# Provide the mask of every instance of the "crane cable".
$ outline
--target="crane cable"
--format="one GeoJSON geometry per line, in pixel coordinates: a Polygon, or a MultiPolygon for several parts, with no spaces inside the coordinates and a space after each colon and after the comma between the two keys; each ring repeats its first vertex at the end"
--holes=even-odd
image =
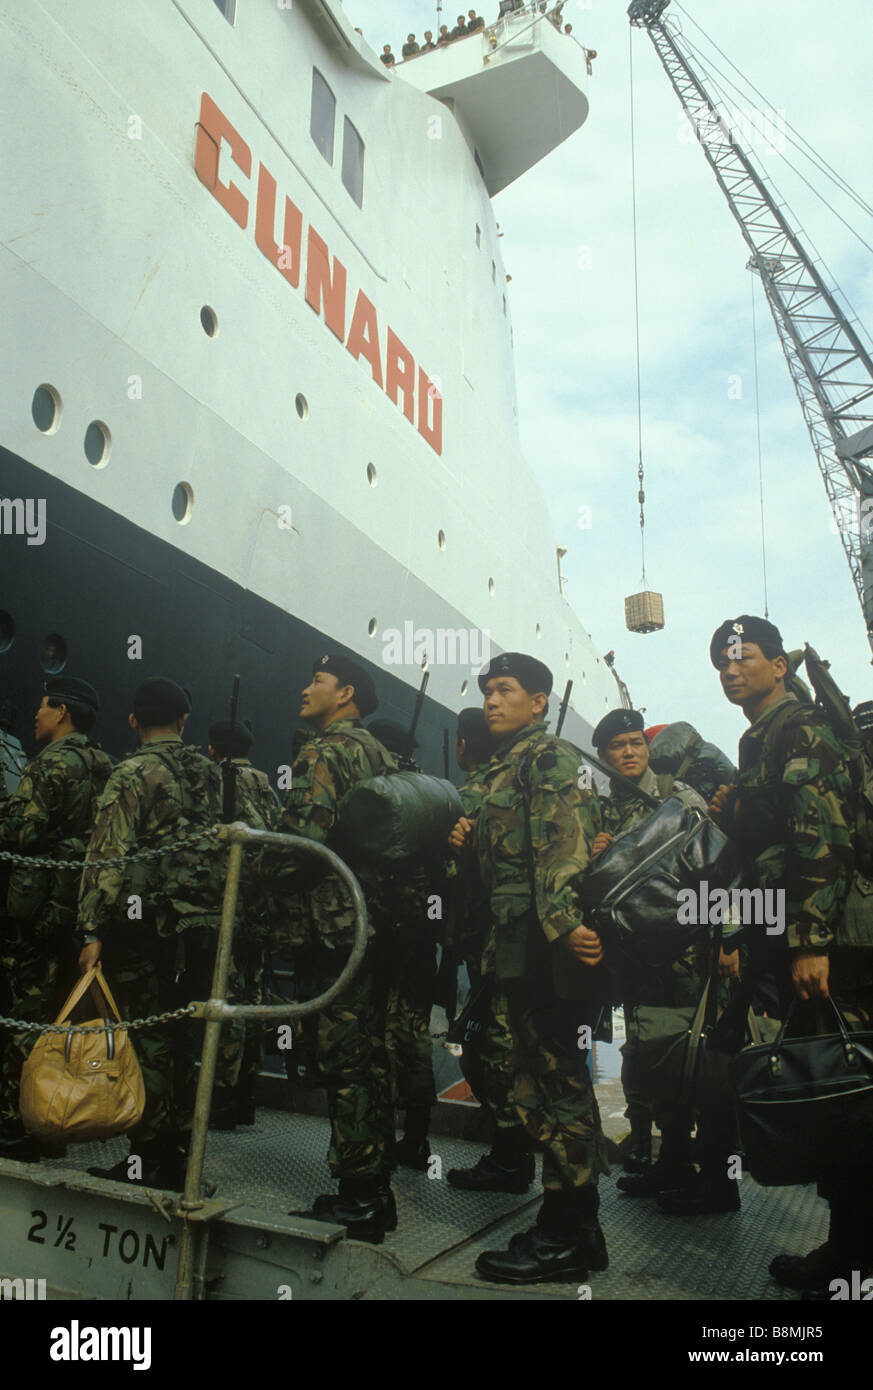
{"type": "Polygon", "coordinates": [[[644,591],[648,586],[645,567],[645,524],[644,507],[645,499],[642,448],[641,392],[640,335],[638,253],[635,144],[632,29],[629,29],[629,90],[631,150],[632,214],[633,242],[636,371],[638,442],[638,500],[640,508],[641,572],[641,586],[644,591]]]}
{"type": "MultiPolygon", "coordinates": [[[[869,251],[873,252],[873,247],[852,224],[847,221],[830,202],[787,156],[770,141],[770,146],[789,168],[814,195],[853,236],[869,251]]],[[[735,92],[740,99],[748,99],[741,89],[716,66],[687,36],[683,35],[684,42],[691,53],[708,73],[710,83],[718,92],[719,84],[712,76],[713,72],[718,74],[727,87],[735,92]]],[[[837,187],[853,199],[864,212],[873,213],[872,209],[860,199],[847,184],[844,188],[837,182],[837,187]]],[[[788,140],[821,172],[825,172],[789,135],[788,140]]],[[[751,101],[752,108],[767,119],[767,113],[751,101]]],[[[857,318],[854,310],[849,303],[853,316],[857,318]]],[[[831,180],[836,182],[838,175],[831,180]]]]}
{"type": "Polygon", "coordinates": [[[765,520],[763,484],[763,470],[761,440],[761,430],[759,394],[758,353],[755,298],[756,277],[753,272],[751,279],[752,303],[752,317],[755,401],[760,514],[762,572],[763,576],[764,617],[769,619],[766,553],[765,520]]]}
{"type": "MultiPolygon", "coordinates": [[[[873,217],[873,206],[867,204],[851,186],[801,134],[791,123],[784,120],[785,129],[798,137],[798,141],[789,137],[789,141],[841,190],[845,193],[865,212],[873,217]]],[[[718,45],[702,27],[684,8],[679,0],[675,0],[677,9],[690,21],[748,87],[773,110],[766,97],[718,45]]],[[[749,99],[725,74],[720,74],[728,84],[732,86],[742,98],[749,99]]],[[[691,46],[691,40],[684,34],[685,42],[691,46]]],[[[761,111],[754,102],[749,102],[755,109],[761,111]]],[[[699,50],[696,50],[699,57],[703,57],[699,50]]]]}

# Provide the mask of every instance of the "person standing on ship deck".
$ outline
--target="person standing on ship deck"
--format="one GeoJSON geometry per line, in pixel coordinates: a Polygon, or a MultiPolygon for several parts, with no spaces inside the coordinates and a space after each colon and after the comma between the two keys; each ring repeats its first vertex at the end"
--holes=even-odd
{"type": "Polygon", "coordinates": [[[513,1101],[533,1143],[543,1147],[544,1200],[533,1229],[513,1236],[507,1251],[483,1251],[475,1265],[485,1279],[520,1284],[587,1278],[588,1271],[606,1269],[609,1260],[598,1219],[598,1175],[608,1170],[598,1108],[579,1033],[589,1007],[591,973],[604,958],[600,938],[582,923],[572,880],[587,868],[602,819],[596,792],[578,788],[578,753],[571,745],[546,733],[546,716],[553,675],[536,657],[506,652],[490,662],[478,678],[490,731],[501,740],[487,769],[485,794],[475,825],[465,816],[456,823],[448,842],[461,855],[472,841],[490,898],[491,920],[489,938],[497,987],[505,996],[514,1049],[513,1101]]]}

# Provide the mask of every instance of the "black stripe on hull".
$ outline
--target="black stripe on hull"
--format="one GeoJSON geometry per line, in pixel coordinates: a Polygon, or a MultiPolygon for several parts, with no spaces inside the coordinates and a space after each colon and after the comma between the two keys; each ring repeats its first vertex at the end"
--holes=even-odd
{"type": "MultiPolygon", "coordinates": [[[[333,638],[263,599],[0,446],[0,497],[46,499],[46,539],[43,545],[28,545],[25,536],[0,534],[0,609],[10,615],[16,627],[13,642],[0,656],[0,698],[9,699],[20,709],[16,731],[28,752],[32,749],[32,715],[40,701],[46,673],[40,661],[41,645],[49,633],[61,635],[67,646],[66,672],[91,680],[101,695],[101,712],[93,735],[116,757],[135,745],[127,723],[133,690],[146,675],[166,674],[192,691],[193,706],[185,741],[205,748],[210,722],[228,716],[233,673],[242,674],[240,712],[252,721],[255,734],[254,760],[275,780],[277,767],[289,761],[301,690],[309,681],[314,659],[325,650],[344,650],[371,670],[380,700],[379,717],[410,722],[416,693],[397,677],[340,646],[333,638]],[[142,660],[128,659],[129,637],[142,638],[142,660]]],[[[443,776],[443,728],[450,729],[450,776],[459,781],[453,753],[456,714],[427,698],[418,724],[419,760],[424,769],[443,776]]]]}

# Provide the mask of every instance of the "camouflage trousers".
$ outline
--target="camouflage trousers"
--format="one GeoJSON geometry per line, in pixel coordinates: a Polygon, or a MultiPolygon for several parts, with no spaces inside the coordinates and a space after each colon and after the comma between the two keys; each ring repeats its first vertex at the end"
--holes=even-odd
{"type": "MultiPolygon", "coordinates": [[[[212,1118],[232,1120],[240,1109],[253,1105],[256,1079],[264,1064],[265,1052],[263,1024],[250,1020],[239,1019],[226,1021],[222,1025],[212,1107],[212,1118]]],[[[262,1003],[264,999],[264,947],[252,937],[238,933],[234,940],[227,985],[227,1000],[236,1003],[262,1003]]],[[[206,964],[211,972],[211,961],[206,964]]]]}
{"type": "MultiPolygon", "coordinates": [[[[215,933],[205,929],[189,930],[170,937],[159,936],[144,922],[136,936],[127,932],[123,941],[106,943],[102,964],[123,1018],[146,1017],[178,1008],[192,1000],[209,998],[217,939],[215,933]]],[[[165,1145],[186,1144],[192,1123],[196,1080],[195,1061],[202,1051],[203,1025],[187,1018],[138,1030],[131,1036],[142,1072],[145,1092],[145,1109],[140,1123],[129,1133],[132,1153],[165,1145]]],[[[239,1079],[240,1038],[227,1023],[222,1028],[213,1097],[213,1113],[228,1112],[235,1099],[234,1086],[239,1079]]],[[[234,983],[229,980],[227,998],[235,1003],[234,983]]]]}
{"type": "MultiPolygon", "coordinates": [[[[34,921],[15,921],[5,918],[0,925],[0,969],[4,983],[3,1011],[10,1017],[29,1022],[52,1023],[78,976],[74,948],[54,931],[46,932],[34,921]]],[[[22,1066],[32,1047],[37,1034],[0,1029],[0,1125],[16,1126],[19,1121],[19,1091],[22,1066]]]]}
{"type": "Polygon", "coordinates": [[[378,969],[379,984],[385,991],[385,1040],[391,1072],[394,1103],[400,1110],[431,1109],[436,1099],[433,1071],[433,1045],[429,1028],[436,987],[436,950],[434,942],[418,939],[411,948],[407,943],[393,943],[404,948],[392,952],[378,969]]]}
{"type": "Polygon", "coordinates": [[[520,1122],[513,1095],[515,1072],[515,1055],[509,1016],[509,1004],[505,995],[495,990],[491,994],[479,1040],[474,1046],[475,1059],[467,1077],[478,1099],[489,1108],[498,1128],[516,1129],[520,1122]]]}
{"type": "Polygon", "coordinates": [[[596,1188],[599,1175],[609,1171],[598,1107],[587,1065],[587,1052],[579,1049],[580,1006],[574,1002],[554,1000],[545,1007],[531,1007],[521,993],[509,995],[509,1017],[514,1047],[514,1078],[512,1096],[517,1114],[533,1144],[543,1150],[543,1185],[546,1190],[565,1192],[585,1187],[596,1188]]]}
{"type": "MultiPolygon", "coordinates": [[[[391,1099],[390,1070],[385,1041],[385,997],[369,952],[356,976],[341,996],[303,1024],[316,1060],[317,1080],[326,1089],[331,1130],[328,1159],[331,1175],[337,1180],[382,1178],[386,1173],[385,1150],[394,1137],[394,1113],[391,1099]]],[[[323,991],[335,979],[339,968],[322,955],[317,966],[306,970],[303,998],[323,991]]]]}

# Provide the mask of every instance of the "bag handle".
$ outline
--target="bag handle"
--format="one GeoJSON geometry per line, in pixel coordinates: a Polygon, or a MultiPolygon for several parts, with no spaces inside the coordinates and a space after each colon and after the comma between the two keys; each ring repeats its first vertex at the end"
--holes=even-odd
{"type": "Polygon", "coordinates": [[[69,995],[58,1016],[54,1021],[56,1026],[64,1022],[72,1011],[92,986],[97,985],[104,995],[117,1022],[121,1021],[117,1006],[102,971],[99,962],[83,974],[69,995]]]}
{"type": "MultiPolygon", "coordinates": [[[[831,995],[824,1002],[830,1005],[836,1018],[839,1031],[845,1048],[854,1049],[854,1044],[842,1014],[831,995]]],[[[776,1038],[772,1045],[774,1049],[782,1045],[786,1031],[799,998],[795,993],[790,1002],[786,1012],[784,1021],[776,1038]]]]}

